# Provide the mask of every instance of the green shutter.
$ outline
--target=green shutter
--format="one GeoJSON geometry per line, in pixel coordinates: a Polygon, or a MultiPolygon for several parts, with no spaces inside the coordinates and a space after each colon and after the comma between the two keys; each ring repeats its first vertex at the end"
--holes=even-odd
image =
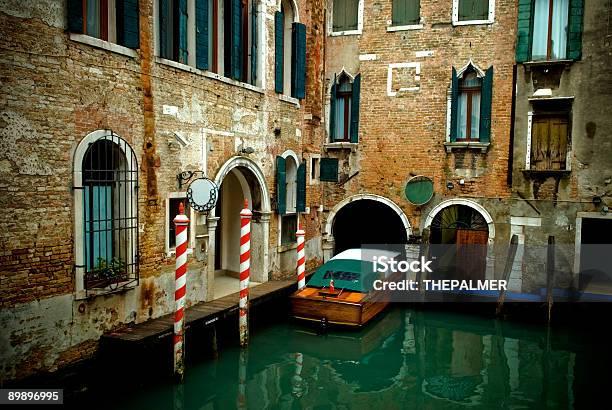
{"type": "Polygon", "coordinates": [[[83,0],[68,0],[68,28],[70,32],[77,33],[83,33],[83,0]]]}
{"type": "Polygon", "coordinates": [[[452,69],[451,90],[451,111],[450,134],[450,138],[452,142],[456,141],[457,128],[458,94],[458,83],[457,72],[454,66],[452,69]]]}
{"type": "Polygon", "coordinates": [[[579,60],[581,57],[582,41],[583,21],[584,7],[583,0],[570,0],[569,8],[567,54],[568,59],[579,60]]]}
{"type": "Polygon", "coordinates": [[[286,213],[286,168],[285,159],[280,156],[276,156],[276,194],[277,210],[278,214],[282,215],[286,213]]]}
{"type": "Polygon", "coordinates": [[[254,0],[252,1],[251,20],[251,84],[256,85],[257,83],[257,56],[258,52],[257,47],[258,43],[257,16],[257,6],[258,2],[254,0]]]}
{"type": "Polygon", "coordinates": [[[169,14],[169,0],[160,0],[159,7],[159,12],[160,42],[160,56],[164,58],[171,58],[169,55],[170,50],[168,50],[167,43],[167,38],[170,33],[167,32],[168,24],[168,19],[172,17],[169,14]]]}
{"type": "Polygon", "coordinates": [[[392,21],[393,25],[403,25],[418,24],[420,20],[420,0],[393,0],[392,5],[392,21]]]}
{"type": "Polygon", "coordinates": [[[117,40],[118,44],[122,45],[129,48],[135,49],[139,48],[139,4],[138,0],[126,0],[116,2],[116,12],[117,40]]]}
{"type": "Polygon", "coordinates": [[[345,16],[346,0],[333,0],[333,11],[332,9],[333,17],[333,31],[340,31],[344,30],[345,24],[345,16]]]}
{"type": "Polygon", "coordinates": [[[335,125],[336,117],[335,119],[336,110],[335,106],[336,104],[336,100],[337,78],[335,74],[332,85],[330,95],[330,105],[329,122],[330,126],[329,130],[330,142],[334,142],[335,138],[335,125]]]}
{"type": "Polygon", "coordinates": [[[533,9],[532,0],[518,0],[517,40],[516,45],[516,61],[519,63],[525,62],[530,60],[532,37],[532,21],[533,9]]]}
{"type": "Polygon", "coordinates": [[[486,143],[490,142],[491,122],[492,100],[493,72],[493,65],[490,68],[486,70],[482,83],[480,109],[480,115],[479,136],[480,142],[486,143]]]}
{"type": "Polygon", "coordinates": [[[297,169],[297,184],[296,207],[296,212],[306,212],[306,167],[303,162],[297,169]]]}
{"type": "Polygon", "coordinates": [[[187,32],[187,0],[179,0],[179,62],[186,64],[188,63],[187,32]]]}
{"type": "Polygon", "coordinates": [[[350,128],[350,141],[353,143],[358,143],[359,127],[360,96],[360,87],[361,77],[359,73],[354,79],[352,87],[351,109],[350,128]]]}
{"type": "Polygon", "coordinates": [[[275,91],[278,93],[283,93],[284,85],[284,77],[283,79],[284,69],[283,67],[284,63],[284,23],[284,17],[283,13],[277,11],[275,14],[275,91]]]}
{"type": "Polygon", "coordinates": [[[292,28],[292,89],[291,93],[294,98],[302,99],[305,98],[305,81],[306,59],[306,28],[304,24],[298,23],[293,23],[292,28]]]}
{"type": "Polygon", "coordinates": [[[338,158],[321,158],[320,165],[320,181],[327,182],[338,182],[338,158]]]}
{"type": "Polygon", "coordinates": [[[209,37],[209,0],[196,0],[196,11],[195,9],[196,17],[196,67],[201,70],[207,70],[209,67],[208,55],[209,37]]]}
{"type": "Polygon", "coordinates": [[[239,81],[242,79],[241,69],[242,67],[241,60],[242,62],[242,48],[241,41],[242,37],[241,32],[241,0],[231,0],[231,11],[230,9],[231,17],[231,60],[231,77],[239,81]]]}

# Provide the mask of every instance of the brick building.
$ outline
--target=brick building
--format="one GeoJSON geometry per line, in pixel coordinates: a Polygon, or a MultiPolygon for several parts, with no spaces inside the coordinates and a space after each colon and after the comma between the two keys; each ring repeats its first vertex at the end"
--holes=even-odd
{"type": "MultiPolygon", "coordinates": [[[[291,241],[297,212],[304,203],[304,186],[296,171],[304,161],[303,145],[313,145],[319,134],[323,91],[319,85],[322,72],[323,10],[321,2],[292,1],[185,0],[81,1],[4,2],[0,11],[2,91],[0,95],[0,202],[4,212],[0,222],[2,233],[0,251],[2,308],[0,353],[3,380],[20,378],[89,357],[96,349],[100,334],[125,323],[143,321],[172,312],[174,301],[173,217],[187,192],[176,176],[186,171],[202,171],[220,187],[219,204],[209,218],[191,211],[189,232],[188,305],[238,290],[239,213],[245,197],[254,211],[252,281],[262,282],[294,273],[296,257],[291,241]],[[281,190],[288,206],[286,219],[276,214],[276,162],[285,159],[288,178],[281,190]]],[[[306,224],[307,237],[315,237],[316,224],[306,224]]],[[[311,250],[309,263],[316,263],[317,252],[311,250]]]]}

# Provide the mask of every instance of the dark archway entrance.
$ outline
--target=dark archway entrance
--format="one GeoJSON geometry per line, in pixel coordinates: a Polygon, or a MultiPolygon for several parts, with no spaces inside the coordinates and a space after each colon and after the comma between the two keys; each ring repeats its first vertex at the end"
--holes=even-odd
{"type": "Polygon", "coordinates": [[[332,232],[334,239],[334,255],[347,249],[358,248],[367,245],[406,244],[408,239],[405,226],[397,213],[388,206],[378,201],[367,199],[360,199],[347,204],[338,211],[333,222],[332,232]]]}
{"type": "Polygon", "coordinates": [[[434,276],[449,279],[485,279],[488,242],[488,225],[484,217],[476,210],[466,205],[452,205],[442,209],[434,218],[430,227],[430,241],[432,245],[430,253],[434,260],[434,276]]]}

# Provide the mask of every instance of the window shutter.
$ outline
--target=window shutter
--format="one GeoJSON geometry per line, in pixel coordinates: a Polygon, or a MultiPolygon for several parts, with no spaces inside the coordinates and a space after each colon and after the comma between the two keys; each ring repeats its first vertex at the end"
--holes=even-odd
{"type": "Polygon", "coordinates": [[[529,61],[531,52],[530,52],[532,41],[532,0],[519,0],[518,9],[517,35],[516,54],[516,61],[519,63],[529,61]]]}
{"type": "Polygon", "coordinates": [[[330,109],[329,120],[330,126],[329,130],[330,142],[334,142],[335,138],[336,106],[336,99],[337,79],[335,74],[331,89],[330,96],[330,109]]]}
{"type": "Polygon", "coordinates": [[[304,162],[297,168],[297,184],[296,207],[296,212],[306,212],[306,167],[304,162]]]}
{"type": "Polygon", "coordinates": [[[567,54],[569,59],[575,60],[579,60],[581,57],[582,40],[584,5],[582,0],[570,0],[569,9],[568,36],[567,49],[568,47],[567,54]]]}
{"type": "Polygon", "coordinates": [[[277,210],[278,214],[282,215],[286,213],[286,168],[285,159],[280,156],[276,156],[276,188],[277,210]]]}
{"type": "Polygon", "coordinates": [[[283,93],[284,83],[283,85],[284,80],[283,75],[284,70],[283,66],[284,62],[284,33],[283,29],[284,17],[283,13],[277,11],[275,14],[275,92],[279,93],[283,93]]]}
{"type": "Polygon", "coordinates": [[[486,143],[490,142],[491,117],[492,105],[492,96],[493,74],[493,65],[490,68],[486,70],[482,83],[480,110],[480,119],[479,136],[480,142],[486,143]]]}
{"type": "Polygon", "coordinates": [[[241,0],[231,0],[231,75],[233,79],[240,81],[242,77],[241,72],[241,55],[242,57],[241,48],[241,0]]]}
{"type": "Polygon", "coordinates": [[[360,97],[360,86],[361,78],[359,73],[354,79],[352,87],[351,109],[350,130],[350,139],[351,143],[358,143],[359,127],[359,119],[360,97]]]}
{"type": "Polygon", "coordinates": [[[306,47],[306,28],[304,24],[298,23],[293,23],[292,28],[292,78],[292,96],[295,98],[301,99],[305,98],[305,91],[306,47]]]}
{"type": "Polygon", "coordinates": [[[129,48],[135,49],[139,48],[139,4],[138,0],[126,0],[122,2],[120,1],[116,3],[117,33],[117,40],[119,44],[129,48]]]}
{"type": "Polygon", "coordinates": [[[68,28],[70,32],[77,33],[83,33],[83,0],[68,0],[68,28]]]}
{"type": "Polygon", "coordinates": [[[257,6],[258,2],[253,0],[252,2],[251,19],[251,84],[256,85],[257,83],[257,57],[258,51],[257,49],[258,41],[257,32],[258,34],[257,25],[258,20],[257,17],[257,6]]]}
{"type": "Polygon", "coordinates": [[[169,15],[168,16],[169,6],[169,0],[160,0],[159,6],[160,26],[160,56],[164,58],[169,58],[169,52],[167,43],[167,39],[169,34],[167,31],[169,15]]]}
{"type": "Polygon", "coordinates": [[[321,158],[320,165],[320,181],[327,182],[338,182],[338,158],[321,158]]]}
{"type": "Polygon", "coordinates": [[[458,83],[457,72],[454,66],[452,69],[451,92],[451,115],[450,128],[449,132],[451,141],[454,142],[456,141],[457,125],[458,95],[458,83]]]}
{"type": "Polygon", "coordinates": [[[187,33],[187,0],[179,0],[179,62],[185,64],[189,63],[188,62],[187,33]]]}
{"type": "Polygon", "coordinates": [[[208,56],[209,34],[209,0],[196,0],[196,67],[201,70],[207,70],[209,67],[208,56]]]}
{"type": "Polygon", "coordinates": [[[420,0],[393,0],[392,7],[392,21],[393,25],[398,25],[417,24],[420,19],[420,0]]]}

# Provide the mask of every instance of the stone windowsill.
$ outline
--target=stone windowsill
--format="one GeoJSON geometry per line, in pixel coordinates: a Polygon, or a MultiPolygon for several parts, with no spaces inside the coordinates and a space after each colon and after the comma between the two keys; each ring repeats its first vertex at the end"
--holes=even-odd
{"type": "Polygon", "coordinates": [[[529,175],[538,176],[565,176],[570,174],[572,171],[568,169],[564,170],[539,170],[523,169],[521,170],[525,176],[531,176],[529,175]]]}
{"type": "Polygon", "coordinates": [[[326,152],[330,150],[345,150],[343,149],[349,150],[352,152],[356,152],[358,147],[358,143],[344,142],[335,142],[331,143],[326,143],[323,147],[325,152],[326,152]]]}
{"type": "Polygon", "coordinates": [[[128,286],[121,286],[128,283],[129,281],[117,283],[117,289],[112,289],[109,287],[102,289],[98,289],[80,290],[75,292],[74,296],[76,300],[84,300],[93,298],[99,296],[107,296],[115,294],[120,294],[134,289],[138,286],[136,282],[128,286]]]}
{"type": "Polygon", "coordinates": [[[360,29],[356,29],[358,30],[352,30],[340,31],[336,32],[332,31],[329,35],[333,37],[338,36],[343,36],[356,35],[360,35],[362,34],[362,30],[360,29]]]}
{"type": "Polygon", "coordinates": [[[425,28],[423,24],[414,24],[412,25],[407,25],[389,26],[386,28],[387,32],[407,31],[412,30],[417,30],[425,28]]]}
{"type": "Polygon", "coordinates": [[[491,143],[471,142],[445,142],[444,145],[446,148],[447,153],[451,153],[455,149],[470,149],[479,150],[483,153],[486,153],[491,143]]]}
{"type": "Polygon", "coordinates": [[[279,94],[279,100],[282,101],[286,102],[293,105],[298,109],[300,108],[300,103],[299,99],[283,94],[279,94]]]}
{"type": "Polygon", "coordinates": [[[278,252],[281,253],[288,251],[293,250],[297,248],[297,242],[288,244],[280,245],[279,245],[277,249],[278,252]]]}
{"type": "Polygon", "coordinates": [[[494,23],[493,19],[489,20],[467,20],[465,21],[453,20],[452,23],[453,26],[457,26],[476,25],[489,25],[494,23]]]}
{"type": "Polygon", "coordinates": [[[262,94],[266,93],[262,88],[246,83],[240,82],[224,76],[214,73],[207,71],[200,70],[196,68],[189,65],[177,62],[160,57],[156,55],[155,61],[160,64],[172,67],[180,70],[189,72],[209,78],[214,79],[227,84],[239,87],[262,94]]]}
{"type": "Polygon", "coordinates": [[[70,40],[102,49],[118,54],[133,58],[137,58],[139,54],[135,50],[107,41],[96,38],[88,35],[82,34],[70,33],[70,40]]]}
{"type": "Polygon", "coordinates": [[[556,60],[535,60],[524,62],[523,65],[528,68],[534,67],[549,66],[563,65],[567,66],[571,65],[574,61],[575,60],[567,59],[558,59],[556,60]]]}

